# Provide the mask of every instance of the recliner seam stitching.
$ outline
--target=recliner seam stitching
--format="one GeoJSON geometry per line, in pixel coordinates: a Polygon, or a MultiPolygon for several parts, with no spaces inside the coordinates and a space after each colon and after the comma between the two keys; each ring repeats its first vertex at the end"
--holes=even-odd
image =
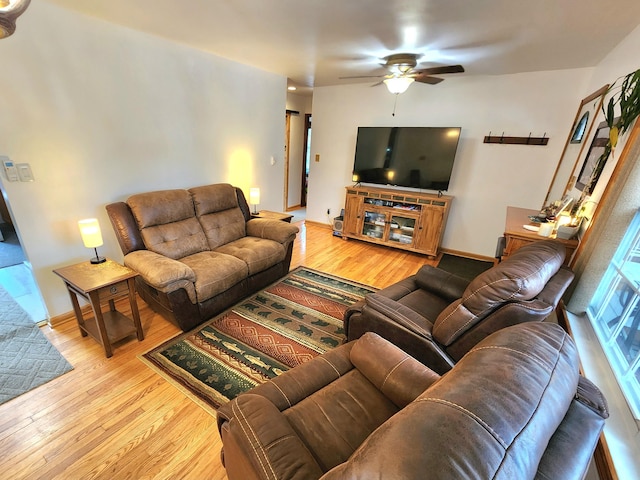
{"type": "Polygon", "coordinates": [[[382,390],[390,376],[394,373],[397,368],[398,368],[410,358],[408,355],[407,355],[396,364],[388,373],[383,380],[383,381],[380,388],[382,390]]]}
{"type": "Polygon", "coordinates": [[[272,380],[274,379],[269,379],[268,382],[272,384],[281,394],[283,396],[289,407],[290,409],[292,406],[292,404],[290,400],[283,390],[272,380]]]}
{"type": "Polygon", "coordinates": [[[260,448],[257,449],[253,442],[250,442],[251,447],[254,451],[259,462],[266,476],[270,475],[265,467],[261,458],[258,454],[258,451],[262,452],[264,459],[275,479],[277,476],[268,458],[266,451],[259,440],[259,438],[251,426],[246,417],[246,416],[236,401],[231,409],[238,413],[238,419],[242,418],[243,421],[238,421],[246,437],[250,438],[245,428],[245,424],[255,442],[260,448]]]}
{"type": "MultiPolygon", "coordinates": [[[[478,315],[474,314],[471,318],[450,335],[449,335],[444,343],[446,344],[462,330],[473,321],[478,318],[478,315]]],[[[477,295],[480,291],[493,285],[497,283],[505,281],[507,279],[500,279],[493,282],[486,284],[475,290],[472,294],[468,296],[464,299],[465,301],[477,295]]],[[[455,312],[464,304],[462,300],[440,323],[441,326],[450,319],[455,312]]],[[[523,288],[520,284],[520,287],[509,296],[505,301],[511,298],[523,288]]],[[[434,333],[438,329],[434,323],[434,333]]]]}
{"type": "MultiPolygon", "coordinates": [[[[471,322],[479,316],[474,314],[472,318],[454,332],[447,338],[447,342],[456,335],[471,322]]],[[[475,290],[472,294],[468,296],[465,300],[471,298],[483,289],[506,279],[500,279],[493,282],[486,284],[479,288],[475,290]]],[[[461,302],[441,323],[441,325],[447,321],[453,314],[461,306],[463,302],[461,302]]],[[[523,284],[525,282],[521,282],[518,289],[511,294],[508,298],[511,298],[522,290],[523,284]]],[[[542,269],[542,266],[535,271],[522,279],[525,280],[534,275],[539,273],[542,269]]],[[[560,255],[555,251],[552,256],[559,258],[560,255]]],[[[435,334],[436,327],[434,323],[434,332],[435,334]]],[[[556,274],[554,273],[551,278],[556,274]]]]}
{"type": "Polygon", "coordinates": [[[427,397],[423,398],[419,398],[415,400],[417,402],[428,401],[436,403],[440,403],[446,405],[456,408],[464,412],[484,427],[500,444],[505,451],[508,447],[507,443],[501,438],[499,434],[492,429],[483,419],[474,413],[462,406],[456,403],[446,400],[433,397],[427,397]]]}

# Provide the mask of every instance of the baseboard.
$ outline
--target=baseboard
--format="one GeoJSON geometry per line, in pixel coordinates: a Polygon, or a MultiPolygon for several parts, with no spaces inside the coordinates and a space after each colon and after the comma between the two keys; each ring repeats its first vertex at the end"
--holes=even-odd
{"type": "Polygon", "coordinates": [[[332,225],[320,222],[304,219],[306,224],[311,224],[325,228],[330,229],[332,229],[332,225]]]}
{"type": "MultiPolygon", "coordinates": [[[[48,324],[51,328],[55,328],[59,326],[68,322],[76,322],[77,320],[74,311],[70,311],[60,315],[49,318],[48,324]]],[[[83,317],[88,318],[93,317],[93,313],[90,305],[85,305],[81,307],[83,317]]]]}
{"type": "Polygon", "coordinates": [[[445,253],[451,255],[477,260],[488,262],[495,264],[497,263],[497,258],[493,257],[484,256],[471,253],[454,250],[442,248],[440,250],[441,253],[445,253]]]}

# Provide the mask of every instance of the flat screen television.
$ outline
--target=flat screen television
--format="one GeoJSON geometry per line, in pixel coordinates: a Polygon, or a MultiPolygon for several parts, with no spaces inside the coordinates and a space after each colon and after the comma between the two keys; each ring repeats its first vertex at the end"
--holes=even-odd
{"type": "Polygon", "coordinates": [[[353,174],[353,182],[359,182],[443,191],[448,190],[458,144],[461,128],[457,127],[358,127],[353,174]]]}

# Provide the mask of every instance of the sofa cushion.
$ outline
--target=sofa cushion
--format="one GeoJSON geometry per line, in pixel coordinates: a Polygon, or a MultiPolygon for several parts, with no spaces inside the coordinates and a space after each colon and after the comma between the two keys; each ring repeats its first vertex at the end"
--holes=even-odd
{"type": "Polygon", "coordinates": [[[543,240],[522,247],[505,260],[474,278],[469,284],[460,299],[455,301],[442,311],[434,323],[433,336],[442,345],[449,346],[466,331],[498,307],[507,302],[528,301],[536,297],[561,267],[565,257],[565,246],[559,242],[552,240],[543,240]]]}
{"type": "Polygon", "coordinates": [[[201,224],[207,239],[210,249],[214,250],[220,246],[246,236],[246,223],[244,215],[238,203],[235,188],[228,184],[216,184],[189,189],[193,199],[196,215],[201,224]]]}
{"type": "Polygon", "coordinates": [[[236,257],[213,251],[205,251],[181,259],[182,262],[192,269],[196,276],[195,287],[198,300],[200,302],[204,301],[227,290],[233,286],[239,283],[248,276],[248,269],[246,263],[236,257]]]}
{"type": "Polygon", "coordinates": [[[196,218],[192,198],[187,190],[165,190],[133,195],[127,201],[140,229],[142,238],[147,249],[173,259],[178,259],[209,249],[203,229],[196,218]]]}
{"type": "Polygon", "coordinates": [[[261,272],[282,261],[286,255],[286,250],[284,246],[276,241],[252,237],[244,237],[220,247],[214,251],[233,256],[243,261],[247,266],[249,275],[261,272]]]}

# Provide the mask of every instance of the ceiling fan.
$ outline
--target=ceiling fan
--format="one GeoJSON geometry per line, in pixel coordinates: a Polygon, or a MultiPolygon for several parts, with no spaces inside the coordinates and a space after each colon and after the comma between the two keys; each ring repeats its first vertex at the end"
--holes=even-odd
{"type": "Polygon", "coordinates": [[[417,61],[420,55],[408,53],[400,53],[387,56],[382,59],[386,62],[382,65],[389,70],[389,73],[384,75],[372,75],[360,76],[340,77],[341,79],[354,78],[386,78],[379,83],[385,83],[390,92],[396,94],[403,93],[413,81],[434,85],[445,80],[431,75],[436,75],[454,73],[460,73],[464,72],[464,68],[460,65],[441,66],[422,69],[416,69],[417,61]]]}

